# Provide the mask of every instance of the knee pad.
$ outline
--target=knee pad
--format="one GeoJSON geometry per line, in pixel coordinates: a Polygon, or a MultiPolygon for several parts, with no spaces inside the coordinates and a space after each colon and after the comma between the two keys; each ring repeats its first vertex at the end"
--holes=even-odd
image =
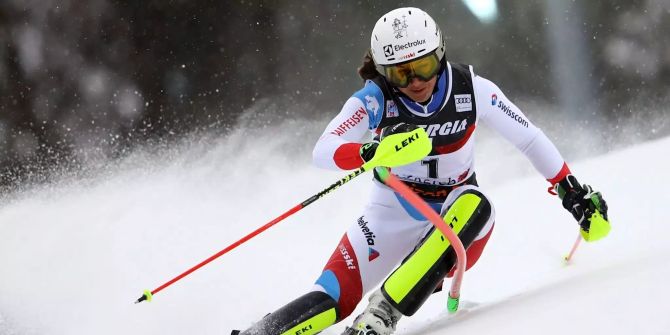
{"type": "Polygon", "coordinates": [[[306,294],[293,301],[274,312],[266,316],[249,329],[239,335],[267,335],[271,334],[286,335],[296,335],[294,334],[308,335],[317,334],[322,330],[336,323],[338,319],[338,309],[336,301],[327,294],[319,291],[314,291],[306,294]]]}
{"type": "MultiPolygon", "coordinates": [[[[382,286],[382,291],[389,302],[403,314],[407,316],[413,315],[442,281],[457,260],[456,253],[444,235],[438,230],[433,228],[410,255],[387,279],[382,286]]],[[[444,222],[450,226],[459,237],[465,248],[469,246],[489,220],[492,211],[490,202],[482,193],[474,189],[469,189],[462,193],[442,216],[444,222]]]]}

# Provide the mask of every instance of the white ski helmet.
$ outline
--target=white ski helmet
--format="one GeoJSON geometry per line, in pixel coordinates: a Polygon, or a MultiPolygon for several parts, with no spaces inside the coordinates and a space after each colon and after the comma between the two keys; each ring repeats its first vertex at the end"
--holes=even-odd
{"type": "Polygon", "coordinates": [[[435,22],[427,13],[420,9],[411,7],[393,9],[378,20],[373,29],[371,39],[371,52],[378,71],[384,75],[383,66],[406,62],[424,56],[434,51],[441,62],[445,53],[445,43],[440,29],[435,22]]]}

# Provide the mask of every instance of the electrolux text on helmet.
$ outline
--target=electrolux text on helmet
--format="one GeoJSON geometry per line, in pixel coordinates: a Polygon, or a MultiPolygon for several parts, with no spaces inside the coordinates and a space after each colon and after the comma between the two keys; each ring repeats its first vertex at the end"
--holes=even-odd
{"type": "Polygon", "coordinates": [[[394,45],[394,49],[395,51],[399,51],[412,47],[418,46],[426,43],[426,40],[424,39],[420,40],[417,40],[412,42],[408,42],[404,44],[400,45],[394,45]]]}

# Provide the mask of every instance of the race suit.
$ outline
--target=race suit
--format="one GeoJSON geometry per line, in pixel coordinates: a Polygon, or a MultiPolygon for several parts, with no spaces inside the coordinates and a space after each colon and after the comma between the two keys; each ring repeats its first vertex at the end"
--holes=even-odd
{"type": "MultiPolygon", "coordinates": [[[[435,89],[430,99],[422,104],[414,102],[380,77],[366,81],[365,85],[348,99],[339,113],[328,125],[313,149],[313,161],[316,166],[329,169],[348,170],[360,167],[364,162],[359,153],[362,144],[368,141],[384,127],[402,122],[416,125],[425,129],[433,144],[432,152],[423,160],[403,166],[393,168],[392,173],[405,182],[437,210],[443,212],[466,190],[480,191],[474,175],[474,133],[480,122],[494,129],[528,158],[538,172],[553,184],[569,173],[569,169],[555,146],[503,93],[493,82],[474,74],[472,67],[443,61],[443,67],[437,78],[435,89]]],[[[430,232],[432,225],[400,196],[375,179],[369,201],[361,216],[354,219],[316,282],[314,290],[326,293],[338,303],[338,321],[351,314],[365,293],[374,288],[411,254],[430,232]]],[[[495,210],[490,205],[490,212],[477,235],[467,249],[468,269],[477,261],[492,231],[495,217],[495,210]]],[[[407,316],[414,311],[403,311],[407,316]]]]}

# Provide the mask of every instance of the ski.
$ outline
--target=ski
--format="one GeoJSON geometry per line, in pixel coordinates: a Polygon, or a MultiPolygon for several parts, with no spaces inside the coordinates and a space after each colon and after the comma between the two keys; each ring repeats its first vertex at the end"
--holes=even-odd
{"type": "Polygon", "coordinates": [[[479,302],[465,301],[461,301],[460,307],[458,311],[454,313],[452,313],[447,310],[425,321],[425,323],[420,326],[412,327],[411,329],[407,329],[398,332],[398,335],[402,334],[405,335],[419,335],[424,334],[429,331],[437,331],[454,322],[456,322],[469,314],[477,311],[482,306],[479,302]]]}

